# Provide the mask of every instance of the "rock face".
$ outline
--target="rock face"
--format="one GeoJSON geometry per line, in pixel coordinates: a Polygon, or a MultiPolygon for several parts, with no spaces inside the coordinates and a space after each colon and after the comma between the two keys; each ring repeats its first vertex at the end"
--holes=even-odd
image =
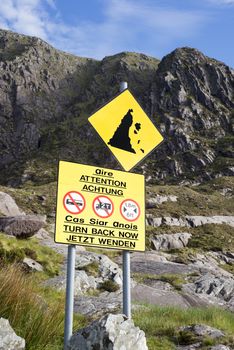
{"type": "Polygon", "coordinates": [[[9,323],[9,321],[3,318],[0,318],[0,349],[3,350],[24,350],[25,348],[25,340],[15,334],[14,330],[12,328],[9,323]]]}
{"type": "Polygon", "coordinates": [[[146,208],[149,209],[157,207],[157,205],[159,205],[165,202],[177,202],[177,196],[172,195],[164,196],[160,195],[156,195],[155,197],[147,199],[146,202],[146,208]]]}
{"type": "MultiPolygon", "coordinates": [[[[122,272],[118,265],[110,260],[107,256],[100,254],[93,253],[84,251],[80,251],[76,256],[75,275],[75,296],[79,297],[81,293],[82,294],[90,290],[94,290],[101,287],[102,283],[109,281],[113,282],[118,289],[122,286],[122,272]]],[[[65,290],[66,284],[66,276],[65,272],[66,268],[64,264],[64,269],[60,275],[53,278],[48,281],[48,285],[60,290],[65,290]]]]}
{"type": "MultiPolygon", "coordinates": [[[[202,324],[193,324],[195,325],[189,326],[180,327],[179,330],[181,336],[185,335],[189,336],[188,335],[192,336],[193,340],[193,344],[184,346],[179,346],[175,349],[180,350],[189,350],[202,349],[204,348],[202,342],[203,341],[205,337],[207,337],[211,339],[218,339],[224,337],[224,333],[218,329],[202,324]]],[[[220,344],[215,346],[209,347],[210,350],[230,350],[228,349],[230,348],[220,344]]]]}
{"type": "Polygon", "coordinates": [[[189,240],[192,234],[188,233],[184,232],[185,233],[168,234],[158,235],[151,239],[151,244],[152,248],[158,251],[159,250],[160,250],[181,249],[187,246],[189,240]]]}
{"type": "Polygon", "coordinates": [[[98,296],[91,296],[79,295],[75,297],[74,304],[74,312],[88,316],[95,317],[95,318],[104,316],[108,313],[114,313],[121,312],[122,292],[118,291],[119,292],[111,292],[113,293],[105,292],[102,293],[98,296]]]}
{"type": "Polygon", "coordinates": [[[106,350],[147,350],[148,348],[146,344],[145,334],[137,327],[135,327],[132,320],[126,320],[123,315],[115,315],[109,314],[99,320],[94,322],[89,326],[79,331],[71,337],[67,350],[76,350],[80,349],[85,350],[99,349],[106,350]]]}
{"type": "Polygon", "coordinates": [[[125,52],[105,58],[101,61],[77,57],[56,50],[42,40],[0,30],[0,101],[1,111],[0,168],[2,183],[15,184],[28,180],[43,182],[55,179],[55,159],[59,157],[69,160],[79,159],[85,163],[100,164],[110,167],[116,163],[87,122],[87,117],[117,93],[120,81],[126,80],[134,94],[150,117],[167,137],[165,142],[155,153],[154,151],[142,168],[149,179],[180,181],[184,179],[191,181],[196,175],[202,180],[221,174],[234,175],[233,152],[233,88],[234,74],[232,69],[219,62],[205,56],[197,50],[189,48],[177,49],[163,58],[161,62],[154,58],[141,54],[125,52]],[[41,164],[41,155],[49,161],[50,167],[41,164]],[[73,142],[72,150],[70,146],[71,138],[73,142]],[[92,140],[88,145],[86,140],[92,140]]]}
{"type": "Polygon", "coordinates": [[[151,214],[147,214],[146,217],[146,224],[150,226],[157,227],[159,227],[163,225],[166,226],[170,226],[191,227],[196,227],[201,226],[207,224],[225,224],[234,227],[234,216],[187,216],[179,218],[169,217],[155,217],[151,214]]]}
{"type": "Polygon", "coordinates": [[[219,338],[224,336],[225,334],[221,331],[219,330],[206,325],[200,324],[196,325],[181,327],[180,330],[181,332],[187,331],[192,332],[195,336],[200,337],[208,336],[213,339],[219,338]]]}
{"type": "Polygon", "coordinates": [[[0,217],[0,230],[1,230],[7,234],[19,238],[27,238],[32,236],[39,230],[43,227],[45,223],[46,217],[41,215],[21,215],[17,216],[5,217],[0,217]]]}
{"type": "Polygon", "coordinates": [[[189,293],[194,295],[205,302],[209,305],[212,305],[224,307],[234,312],[234,279],[231,274],[227,275],[223,275],[211,270],[210,272],[205,273],[193,283],[185,284],[182,289],[184,293],[189,293]]]}

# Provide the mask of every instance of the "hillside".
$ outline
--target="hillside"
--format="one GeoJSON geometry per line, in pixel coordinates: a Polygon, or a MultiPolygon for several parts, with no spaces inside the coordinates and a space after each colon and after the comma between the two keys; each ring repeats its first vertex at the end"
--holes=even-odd
{"type": "Polygon", "coordinates": [[[107,57],[100,61],[77,57],[57,50],[39,39],[0,30],[0,70],[2,79],[0,80],[1,132],[0,149],[1,183],[15,185],[29,180],[40,183],[55,180],[57,162],[59,158],[83,163],[113,167],[117,166],[115,161],[87,122],[87,117],[118,93],[120,81],[128,81],[129,87],[146,112],[165,136],[165,143],[149,157],[146,162],[141,164],[145,174],[154,182],[177,183],[186,180],[193,182],[207,180],[220,175],[233,175],[233,143],[234,73],[232,69],[192,48],[181,48],[164,57],[161,61],[143,54],[125,52],[107,57]]]}
{"type": "MultiPolygon", "coordinates": [[[[145,174],[146,184],[146,252],[131,252],[132,306],[133,321],[145,332],[148,350],[234,350],[234,302],[234,133],[234,71],[223,63],[210,58],[193,48],[178,48],[161,60],[138,53],[124,52],[98,60],[78,57],[55,49],[40,39],[0,29],[0,300],[0,341],[4,337],[11,341],[5,328],[8,320],[16,333],[26,345],[19,350],[61,350],[63,342],[64,309],[66,277],[67,245],[54,243],[54,230],[56,211],[57,166],[59,159],[116,169],[120,167],[86,119],[95,111],[118,94],[120,81],[127,81],[130,89],[165,138],[164,143],[133,171],[145,174]]],[[[99,343],[100,328],[82,328],[102,317],[122,312],[122,262],[121,251],[76,245],[74,317],[74,329],[83,332],[79,339],[96,333],[99,343]]],[[[127,350],[134,348],[126,337],[120,332],[127,350]]],[[[134,343],[137,336],[130,328],[129,332],[134,343]]],[[[90,347],[99,348],[101,344],[93,343],[90,347]]],[[[74,349],[82,349],[81,345],[74,345],[74,349]]]]}

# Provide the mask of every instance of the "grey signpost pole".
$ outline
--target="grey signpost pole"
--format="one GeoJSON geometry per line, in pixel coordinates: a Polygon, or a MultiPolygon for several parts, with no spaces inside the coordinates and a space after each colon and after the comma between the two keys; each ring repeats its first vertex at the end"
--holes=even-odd
{"type": "Polygon", "coordinates": [[[65,315],[64,336],[64,350],[65,350],[72,335],[73,327],[73,318],[74,296],[74,286],[75,266],[76,246],[74,245],[69,245],[68,247],[67,262],[67,273],[66,290],[66,294],[65,315]]]}
{"type": "MultiPolygon", "coordinates": [[[[131,296],[130,267],[130,252],[124,250],[123,253],[123,314],[127,316],[128,319],[132,318],[131,317],[131,296]]],[[[127,82],[121,82],[120,85],[120,92],[121,92],[128,88],[128,86],[127,82]]]]}

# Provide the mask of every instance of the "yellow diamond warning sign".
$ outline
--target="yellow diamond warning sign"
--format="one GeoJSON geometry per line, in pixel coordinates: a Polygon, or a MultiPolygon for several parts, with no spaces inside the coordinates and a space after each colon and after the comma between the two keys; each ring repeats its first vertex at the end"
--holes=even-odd
{"type": "Polygon", "coordinates": [[[125,90],[115,98],[100,109],[89,118],[89,121],[125,170],[128,171],[131,169],[142,160],[157,146],[163,141],[163,137],[135,99],[129,90],[125,90]]]}
{"type": "Polygon", "coordinates": [[[145,181],[143,175],[136,174],[68,162],[60,161],[59,166],[56,219],[55,236],[55,242],[60,243],[73,244],[105,248],[112,248],[124,250],[141,251],[145,251],[145,181]]]}

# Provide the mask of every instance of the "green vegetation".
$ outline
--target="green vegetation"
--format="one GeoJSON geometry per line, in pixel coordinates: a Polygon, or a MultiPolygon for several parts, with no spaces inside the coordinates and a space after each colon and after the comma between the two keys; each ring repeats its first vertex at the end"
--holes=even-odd
{"type": "Polygon", "coordinates": [[[100,275],[99,266],[98,262],[96,261],[94,261],[89,264],[81,267],[78,267],[79,270],[84,270],[87,274],[88,275],[95,276],[93,277],[98,277],[100,275]]]}
{"type": "MultiPolygon", "coordinates": [[[[192,234],[187,247],[182,249],[174,249],[167,252],[176,255],[176,262],[181,263],[187,263],[195,257],[197,253],[201,253],[211,251],[234,251],[234,244],[233,227],[223,224],[208,224],[193,228],[186,228],[183,230],[192,234]]],[[[152,230],[147,230],[146,243],[147,248],[150,249],[150,238],[155,236],[159,234],[170,234],[182,232],[181,227],[159,227],[152,230]]]]}
{"type": "Polygon", "coordinates": [[[204,251],[234,251],[234,244],[233,227],[226,225],[221,225],[207,224],[200,227],[196,228],[192,230],[192,237],[189,241],[188,247],[196,248],[200,248],[204,251]]]}
{"type": "Polygon", "coordinates": [[[119,250],[115,249],[99,249],[91,247],[87,247],[86,250],[90,252],[92,252],[98,254],[102,254],[108,256],[109,258],[113,260],[117,257],[121,255],[123,253],[119,250]]]}
{"type": "MultiPolygon", "coordinates": [[[[38,286],[33,276],[25,275],[16,264],[0,270],[0,316],[9,320],[11,325],[17,334],[26,340],[26,350],[61,350],[63,341],[64,305],[61,299],[46,297],[48,290],[44,290],[38,286]]],[[[85,318],[78,315],[75,320],[74,327],[76,329],[85,325],[85,318]]]]}
{"type": "Polygon", "coordinates": [[[44,273],[40,273],[40,278],[44,278],[53,276],[58,274],[63,258],[60,254],[57,253],[53,250],[45,246],[40,245],[37,239],[32,238],[25,240],[19,240],[13,237],[0,233],[0,262],[2,266],[15,262],[21,262],[26,256],[36,260],[36,261],[42,265],[44,269],[44,273]]]}
{"type": "Polygon", "coordinates": [[[229,196],[225,197],[222,193],[223,188],[227,188],[234,189],[234,177],[224,177],[224,178],[211,181],[194,187],[170,185],[160,186],[159,185],[150,187],[147,188],[148,197],[152,198],[158,194],[162,196],[174,195],[178,197],[176,202],[165,202],[155,208],[147,210],[147,211],[155,216],[171,216],[178,217],[188,215],[233,215],[234,197],[229,196]]]}
{"type": "Polygon", "coordinates": [[[12,188],[0,186],[0,191],[7,193],[12,196],[15,200],[18,206],[25,212],[29,214],[44,214],[48,216],[55,213],[56,204],[57,182],[53,182],[47,184],[34,186],[31,182],[24,185],[24,188],[12,188]]]}
{"type": "Polygon", "coordinates": [[[232,263],[233,264],[229,263],[231,264],[224,264],[220,265],[220,267],[228,272],[232,273],[234,276],[234,264],[232,263]]]}
{"type": "Polygon", "coordinates": [[[133,273],[132,277],[139,283],[148,284],[151,282],[155,281],[159,281],[166,282],[170,284],[177,290],[181,290],[182,285],[185,283],[186,283],[186,276],[181,275],[177,274],[165,274],[157,275],[138,273],[133,273]]]}
{"type": "MultiPolygon", "coordinates": [[[[180,332],[177,328],[184,326],[195,324],[204,324],[223,330],[226,336],[222,340],[222,344],[233,346],[234,342],[233,332],[234,326],[234,314],[230,312],[214,308],[207,308],[197,309],[199,308],[184,309],[169,307],[161,307],[146,305],[143,307],[139,308],[134,312],[133,317],[135,324],[141,328],[146,333],[147,343],[150,350],[160,349],[161,350],[174,350],[178,344],[190,344],[193,339],[191,334],[180,332]]],[[[209,344],[209,339],[205,338],[203,343],[204,347],[209,344]]],[[[216,342],[212,340],[212,345],[216,342]]]]}
{"type": "Polygon", "coordinates": [[[115,282],[111,280],[107,280],[102,283],[100,283],[99,288],[100,290],[105,291],[112,292],[116,292],[120,288],[118,284],[115,282]]]}

